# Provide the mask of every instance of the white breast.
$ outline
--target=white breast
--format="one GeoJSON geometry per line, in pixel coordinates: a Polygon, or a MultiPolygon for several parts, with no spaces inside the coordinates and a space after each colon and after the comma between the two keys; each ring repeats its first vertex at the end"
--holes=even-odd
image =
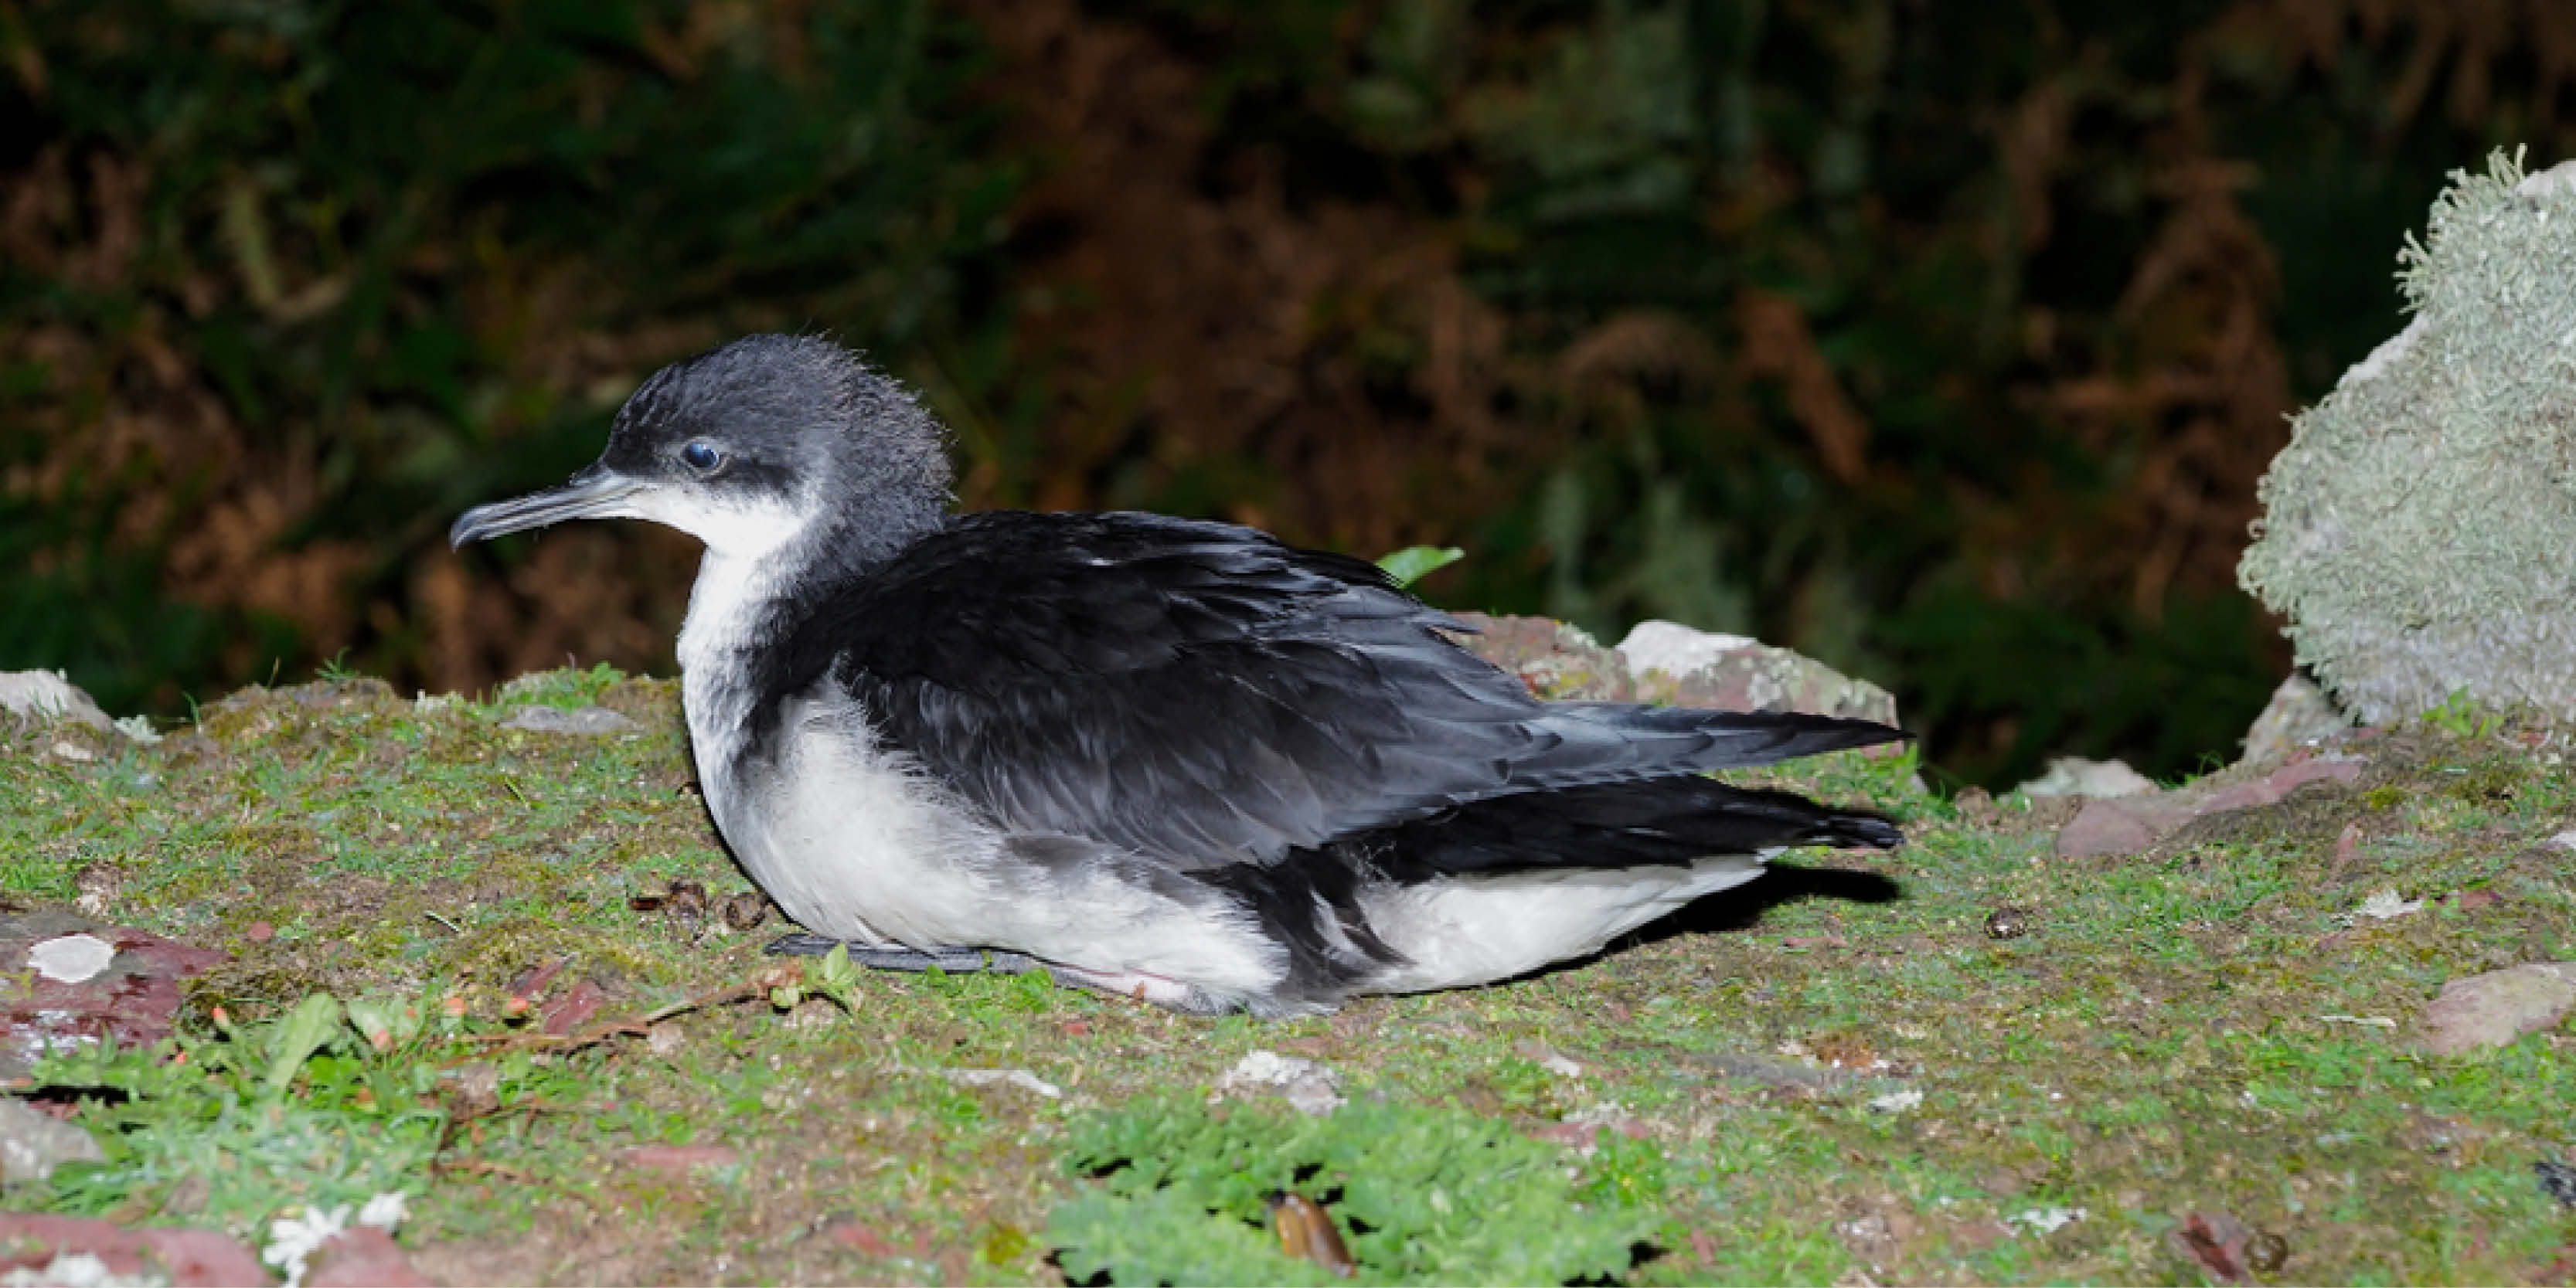
{"type": "Polygon", "coordinates": [[[746,663],[756,617],[778,592],[769,560],[728,560],[710,550],[702,563],[679,643],[684,705],[704,797],[721,833],[745,868],[788,916],[815,933],[868,943],[900,942],[920,946],[978,942],[975,910],[984,905],[993,836],[902,752],[882,745],[857,702],[825,685],[783,703],[776,743],[745,759],[753,692],[746,663]]]}

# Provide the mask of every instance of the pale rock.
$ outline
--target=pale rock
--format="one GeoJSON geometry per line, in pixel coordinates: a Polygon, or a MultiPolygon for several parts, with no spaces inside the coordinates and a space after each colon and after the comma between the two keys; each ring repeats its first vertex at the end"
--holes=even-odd
{"type": "Polygon", "coordinates": [[[2432,1053],[2446,1055],[2505,1045],[2522,1036],[2557,1026],[2576,1005],[2576,961],[2527,964],[2450,981],[2425,1009],[2423,1047],[2432,1053]]]}
{"type": "Polygon", "coordinates": [[[524,706],[501,724],[502,728],[561,735],[592,737],[633,730],[638,727],[633,720],[617,712],[594,705],[569,711],[547,706],[524,706]]]}
{"type": "Polygon", "coordinates": [[[2304,676],[2294,673],[2277,687],[2266,706],[2249,727],[2241,763],[2261,764],[2284,759],[2301,747],[2311,747],[2353,727],[2352,719],[2334,706],[2323,690],[2304,676]]]}
{"type": "Polygon", "coordinates": [[[1339,1091],[1339,1077],[1330,1069],[1314,1061],[1264,1050],[1253,1050],[1236,1063],[1215,1085],[1219,1095],[1275,1094],[1286,1100],[1294,1109],[1311,1117],[1331,1113],[1345,1102],[1339,1091]]]}
{"type": "Polygon", "coordinates": [[[2077,757],[2057,757],[2050,760],[2042,776],[2024,783],[2016,790],[2033,797],[2079,797],[2106,799],[2142,795],[2160,790],[2157,784],[2120,760],[2100,761],[2077,757]]]}
{"type": "Polygon", "coordinates": [[[86,1130],[74,1124],[58,1120],[15,1097],[0,1098],[0,1180],[12,1186],[46,1179],[58,1164],[70,1161],[103,1161],[105,1155],[95,1138],[86,1130]]]}

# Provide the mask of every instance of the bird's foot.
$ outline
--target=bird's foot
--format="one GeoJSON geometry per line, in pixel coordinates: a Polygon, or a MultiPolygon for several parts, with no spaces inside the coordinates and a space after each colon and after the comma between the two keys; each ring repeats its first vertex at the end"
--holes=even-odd
{"type": "Polygon", "coordinates": [[[936,946],[926,949],[869,946],[815,934],[800,932],[785,935],[769,944],[764,951],[771,955],[822,957],[837,947],[846,947],[848,959],[853,965],[878,970],[918,973],[936,969],[949,974],[981,973],[1020,974],[1039,969],[1042,964],[1024,954],[962,946],[936,946]]]}

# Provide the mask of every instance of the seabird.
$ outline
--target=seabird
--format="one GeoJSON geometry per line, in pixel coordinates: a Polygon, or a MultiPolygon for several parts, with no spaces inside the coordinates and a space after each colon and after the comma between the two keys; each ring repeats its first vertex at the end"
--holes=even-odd
{"type": "Polygon", "coordinates": [[[1784,846],[1895,846],[1900,835],[1884,818],[1703,778],[1703,773],[1904,738],[1876,723],[1793,713],[1734,713],[1611,702],[1545,702],[1450,638],[1467,628],[1402,591],[1368,561],[1293,548],[1251,528],[1138,513],[952,512],[944,431],[904,389],[834,342],[760,334],[660,370],[617,414],[603,455],[560,487],[467,511],[450,530],[455,545],[577,518],[642,518],[680,529],[706,545],[677,647],[686,719],[705,804],[738,862],[805,934],[781,943],[790,952],[847,944],[854,961],[891,968],[1035,963],[1065,981],[1193,1012],[1316,1013],[1357,995],[1486,984],[1584,954],[1694,899],[1747,882],[1784,846]]]}

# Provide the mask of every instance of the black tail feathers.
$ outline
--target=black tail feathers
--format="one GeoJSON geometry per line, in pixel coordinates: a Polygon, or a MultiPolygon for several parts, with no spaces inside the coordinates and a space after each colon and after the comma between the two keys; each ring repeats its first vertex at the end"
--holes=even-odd
{"type": "Polygon", "coordinates": [[[1543,867],[1613,868],[1687,864],[1703,857],[1808,845],[1889,848],[1901,843],[1901,834],[1889,820],[1871,813],[1831,809],[1789,792],[1736,788],[1695,775],[1537,791],[1475,802],[1433,817],[1379,830],[1355,841],[1391,878],[1420,880],[1447,874],[1543,867]]]}

